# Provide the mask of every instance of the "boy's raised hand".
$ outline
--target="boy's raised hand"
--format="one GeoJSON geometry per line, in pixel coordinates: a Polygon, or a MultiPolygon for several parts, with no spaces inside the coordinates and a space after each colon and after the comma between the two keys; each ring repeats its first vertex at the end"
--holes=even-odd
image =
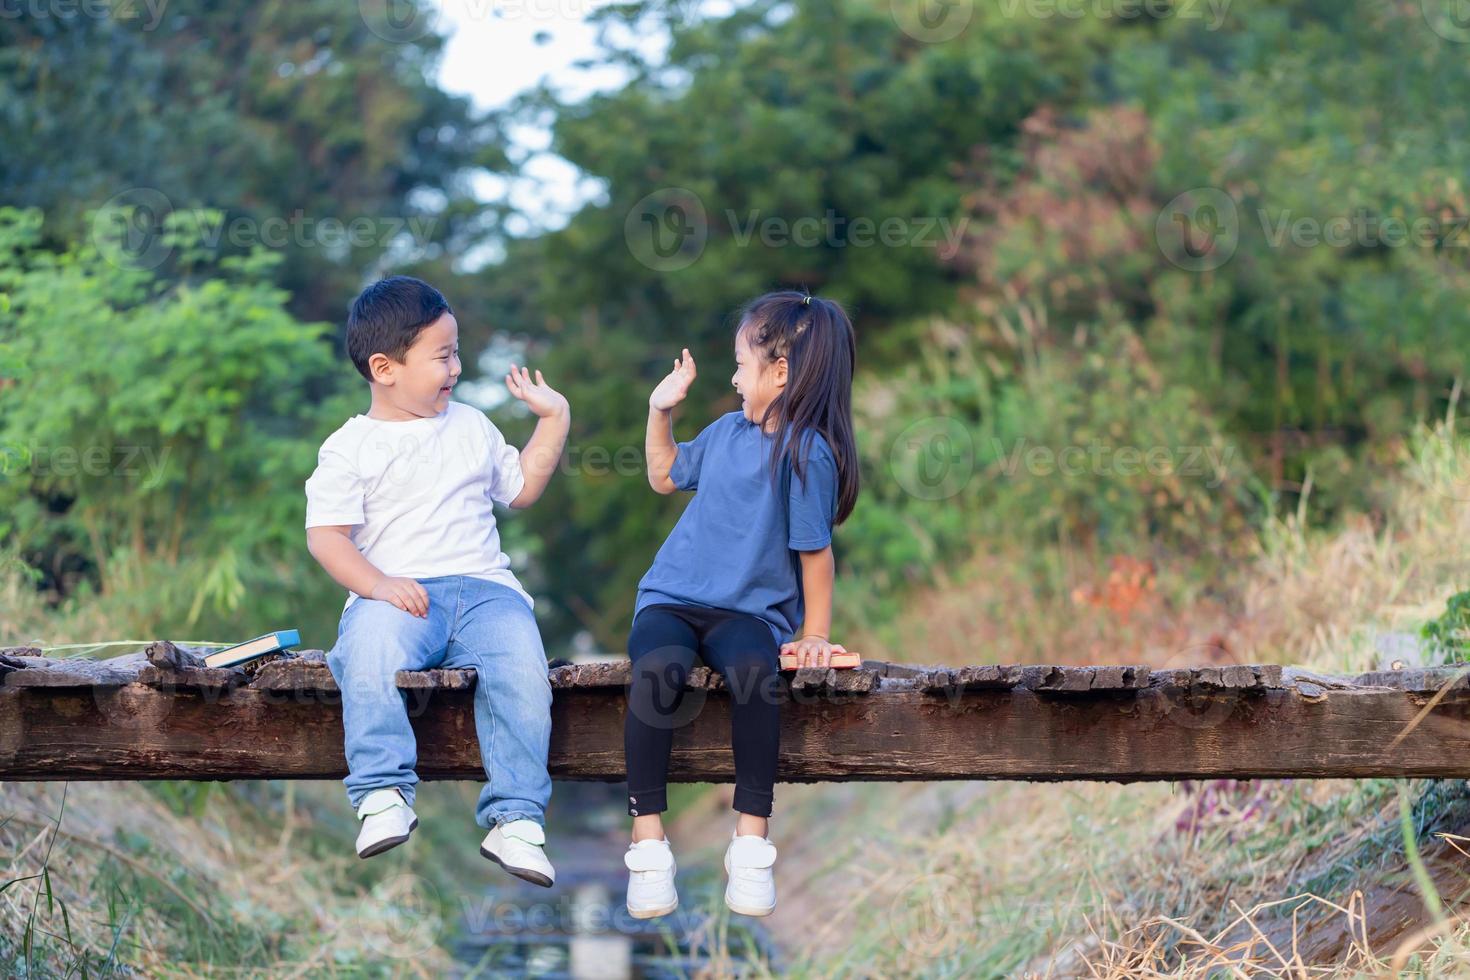
{"type": "Polygon", "coordinates": [[[535,371],[534,383],[528,368],[512,365],[510,372],[505,376],[505,383],[511,395],[527,404],[534,414],[543,418],[569,410],[568,399],[545,383],[540,370],[535,371]]]}
{"type": "Polygon", "coordinates": [[[673,370],[659,383],[650,396],[649,403],[651,408],[667,412],[683,400],[696,376],[696,368],[694,360],[687,347],[682,352],[682,357],[675,359],[673,370]]]}

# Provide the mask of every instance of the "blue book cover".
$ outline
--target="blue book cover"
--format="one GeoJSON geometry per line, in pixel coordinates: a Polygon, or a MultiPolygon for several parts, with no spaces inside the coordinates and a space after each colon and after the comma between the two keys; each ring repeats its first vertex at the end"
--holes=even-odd
{"type": "Polygon", "coordinates": [[[293,647],[300,643],[299,631],[293,629],[268,633],[236,645],[218,650],[207,655],[204,659],[208,667],[226,667],[237,666],[263,656],[293,647]]]}

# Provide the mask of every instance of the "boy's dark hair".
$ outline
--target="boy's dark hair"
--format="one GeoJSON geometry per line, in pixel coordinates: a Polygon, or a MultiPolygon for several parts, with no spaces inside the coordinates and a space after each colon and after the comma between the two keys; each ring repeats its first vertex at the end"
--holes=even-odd
{"type": "Polygon", "coordinates": [[[444,314],[452,312],[444,296],[428,283],[409,276],[389,276],[366,287],[351,304],[347,322],[346,349],[356,368],[368,382],[373,381],[368,359],[375,353],[381,353],[401,363],[420,332],[444,314]]]}

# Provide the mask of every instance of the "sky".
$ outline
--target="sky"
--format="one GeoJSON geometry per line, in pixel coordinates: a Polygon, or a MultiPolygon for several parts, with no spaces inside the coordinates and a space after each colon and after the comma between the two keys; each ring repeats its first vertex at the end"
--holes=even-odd
{"type": "MultiPolygon", "coordinates": [[[[434,0],[438,13],[433,29],[447,36],[437,81],[444,90],[469,97],[478,109],[494,109],[547,79],[562,97],[579,98],[622,84],[624,73],[610,66],[590,69],[577,68],[574,62],[596,57],[595,30],[585,19],[606,0],[434,0]]],[[[507,196],[530,220],[517,222],[508,229],[517,235],[561,227],[581,204],[596,197],[601,186],[562,158],[547,151],[549,133],[543,128],[526,126],[514,131],[515,142],[529,153],[523,179],[512,181],[484,173],[475,179],[475,192],[483,201],[500,200],[507,196]]],[[[461,382],[456,397],[483,409],[494,409],[508,399],[502,376],[521,354],[493,348],[475,354],[483,376],[477,380],[461,382]]],[[[491,246],[485,253],[462,257],[463,265],[476,268],[499,258],[499,249],[491,246]]]]}
{"type": "MultiPolygon", "coordinates": [[[[574,101],[625,83],[625,69],[598,63],[597,29],[587,19],[610,0],[433,0],[437,13],[431,28],[446,37],[437,81],[445,91],[470,97],[477,109],[495,109],[546,79],[563,100],[574,101]],[[592,59],[591,67],[578,67],[577,62],[592,59]]],[[[542,127],[524,126],[512,133],[516,144],[528,153],[523,176],[513,181],[482,173],[473,185],[481,201],[508,199],[527,217],[507,227],[513,235],[560,228],[581,205],[600,196],[603,185],[548,150],[551,135],[542,127]]],[[[456,397],[485,409],[494,409],[508,398],[503,381],[504,372],[521,356],[517,350],[494,347],[475,354],[482,373],[479,381],[461,381],[456,397]]],[[[636,43],[644,55],[656,62],[667,48],[667,37],[618,38],[620,44],[636,43]]],[[[693,13],[710,16],[726,15],[737,0],[691,0],[693,13]]],[[[483,253],[463,256],[460,263],[469,270],[482,267],[501,257],[493,245],[483,253]]]]}
{"type": "MultiPolygon", "coordinates": [[[[625,73],[611,64],[578,69],[574,62],[596,57],[595,30],[586,17],[607,4],[607,0],[434,0],[438,9],[436,29],[448,36],[439,74],[440,85],[448,91],[470,97],[478,109],[496,108],[546,79],[563,98],[575,100],[622,84],[625,73]]],[[[531,153],[526,166],[527,179],[513,184],[486,174],[477,181],[476,192],[484,199],[497,199],[507,194],[532,220],[510,228],[516,234],[561,226],[576,208],[599,193],[601,184],[584,176],[566,161],[546,151],[550,135],[543,129],[525,126],[514,133],[517,143],[531,153]]],[[[648,51],[661,54],[663,44],[650,38],[648,51]]]]}

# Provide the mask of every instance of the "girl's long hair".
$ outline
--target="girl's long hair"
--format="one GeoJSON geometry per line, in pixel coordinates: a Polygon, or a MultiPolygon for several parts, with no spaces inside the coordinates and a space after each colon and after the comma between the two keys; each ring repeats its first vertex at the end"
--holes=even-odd
{"type": "Polygon", "coordinates": [[[762,431],[772,418],[777,420],[771,463],[774,478],[783,459],[788,459],[797,478],[804,478],[810,431],[822,434],[832,451],[836,463],[838,487],[835,523],[842,523],[854,508],[859,493],[859,470],[851,412],[851,389],[855,366],[855,335],[850,319],[840,304],[796,291],[775,291],[756,298],[741,310],[737,331],[768,364],[784,356],[788,363],[787,383],[760,420],[762,431]]]}

